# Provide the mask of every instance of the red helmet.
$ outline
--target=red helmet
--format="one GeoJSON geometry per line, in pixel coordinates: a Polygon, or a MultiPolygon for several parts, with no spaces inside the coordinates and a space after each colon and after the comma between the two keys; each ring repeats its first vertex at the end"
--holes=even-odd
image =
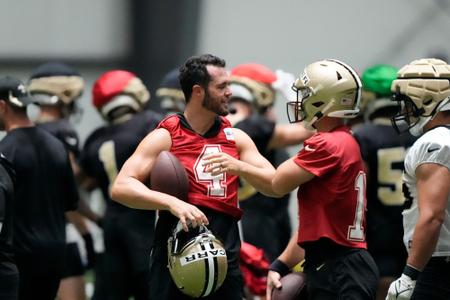
{"type": "Polygon", "coordinates": [[[252,92],[253,99],[254,99],[253,103],[257,109],[268,107],[274,103],[275,99],[275,92],[271,85],[277,80],[277,75],[264,65],[253,63],[246,64],[242,64],[237,66],[231,70],[231,82],[245,87],[252,92]]]}
{"type": "Polygon", "coordinates": [[[112,70],[101,75],[94,84],[92,92],[92,100],[93,104],[98,110],[104,118],[108,119],[115,118],[110,113],[120,107],[126,107],[135,112],[141,111],[144,105],[150,98],[150,93],[142,82],[134,73],[123,70],[112,70]]]}
{"type": "Polygon", "coordinates": [[[237,66],[231,70],[231,75],[236,76],[245,77],[256,81],[262,83],[270,85],[276,81],[277,77],[275,73],[267,67],[263,65],[255,63],[250,63],[246,64],[242,64],[237,66]]]}

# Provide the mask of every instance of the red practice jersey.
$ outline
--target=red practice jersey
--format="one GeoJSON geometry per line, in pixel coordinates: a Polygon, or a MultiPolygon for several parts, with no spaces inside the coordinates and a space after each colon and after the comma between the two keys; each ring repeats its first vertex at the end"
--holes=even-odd
{"type": "Polygon", "coordinates": [[[316,176],[313,179],[300,186],[298,191],[299,217],[299,226],[298,244],[315,241],[322,237],[326,237],[343,246],[358,248],[366,248],[365,227],[366,193],[365,194],[366,181],[363,162],[360,153],[359,146],[347,127],[343,126],[329,132],[319,132],[304,142],[304,148],[300,150],[293,162],[316,176]]]}
{"type": "Polygon", "coordinates": [[[194,205],[206,207],[226,214],[240,220],[242,212],[237,205],[238,176],[232,175],[225,173],[217,176],[213,176],[205,171],[206,166],[202,166],[204,155],[219,152],[224,152],[239,160],[238,152],[230,122],[225,118],[219,116],[210,130],[206,134],[201,135],[192,130],[182,114],[178,114],[167,117],[159,124],[158,128],[163,128],[169,131],[172,141],[172,145],[170,152],[176,156],[184,166],[187,172],[189,179],[189,183],[188,202],[194,205]]]}

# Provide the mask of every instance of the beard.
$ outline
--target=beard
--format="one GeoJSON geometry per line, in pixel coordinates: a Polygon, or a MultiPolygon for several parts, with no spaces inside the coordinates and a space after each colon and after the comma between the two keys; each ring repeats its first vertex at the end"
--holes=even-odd
{"type": "Polygon", "coordinates": [[[225,116],[229,114],[229,111],[226,105],[224,105],[219,101],[210,96],[210,95],[206,89],[204,98],[202,102],[202,106],[206,109],[215,113],[220,116],[225,116]]]}

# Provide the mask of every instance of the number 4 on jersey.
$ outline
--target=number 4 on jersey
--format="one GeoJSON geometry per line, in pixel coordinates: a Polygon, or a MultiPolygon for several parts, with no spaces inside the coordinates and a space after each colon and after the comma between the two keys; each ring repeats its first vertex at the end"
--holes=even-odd
{"type": "Polygon", "coordinates": [[[203,157],[210,154],[222,152],[220,145],[205,145],[203,149],[194,166],[194,171],[197,183],[207,184],[208,196],[219,197],[226,197],[226,185],[223,184],[226,180],[226,173],[221,174],[213,177],[210,173],[205,172],[206,166],[203,166],[203,157]]]}

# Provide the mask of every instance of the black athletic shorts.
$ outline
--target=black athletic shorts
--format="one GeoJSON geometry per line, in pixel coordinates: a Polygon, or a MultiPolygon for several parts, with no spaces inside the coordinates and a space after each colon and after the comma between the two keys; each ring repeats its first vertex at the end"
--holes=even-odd
{"type": "Polygon", "coordinates": [[[132,297],[136,300],[148,300],[149,286],[148,288],[149,274],[149,266],[151,247],[154,229],[154,217],[155,213],[151,211],[130,209],[117,214],[106,214],[103,222],[105,247],[103,258],[106,277],[104,279],[106,284],[110,286],[106,292],[109,300],[126,299],[132,297]]]}
{"type": "Polygon", "coordinates": [[[85,268],[83,264],[77,242],[66,243],[65,258],[65,266],[62,279],[72,277],[82,276],[85,272],[85,268]]]}
{"type": "Polygon", "coordinates": [[[19,281],[19,274],[10,274],[4,275],[0,274],[0,299],[5,300],[17,300],[18,295],[19,281]]]}
{"type": "Polygon", "coordinates": [[[250,209],[245,209],[243,215],[241,222],[243,233],[243,239],[244,241],[264,250],[266,256],[269,261],[275,260],[285,249],[291,237],[291,227],[289,214],[286,208],[282,207],[278,212],[269,212],[252,208],[250,209]]]}
{"type": "Polygon", "coordinates": [[[401,275],[403,270],[406,263],[407,255],[405,250],[404,253],[390,254],[373,253],[371,254],[379,270],[380,277],[393,277],[397,278],[401,275]]]}
{"type": "Polygon", "coordinates": [[[427,264],[424,269],[419,275],[411,300],[427,300],[431,299],[436,300],[446,300],[450,299],[450,256],[446,257],[432,257],[427,264]]]}
{"type": "Polygon", "coordinates": [[[305,247],[305,267],[304,271],[307,277],[307,289],[310,300],[330,300],[334,299],[359,300],[368,300],[375,299],[379,276],[377,267],[373,259],[365,249],[349,248],[343,247],[333,243],[319,243],[318,247],[305,247]]]}
{"type": "Polygon", "coordinates": [[[62,248],[60,257],[53,255],[53,256],[32,254],[24,255],[16,254],[15,258],[19,273],[19,299],[22,300],[36,299],[38,298],[44,300],[54,300],[56,296],[60,281],[62,277],[64,262],[64,248],[62,248]]]}

